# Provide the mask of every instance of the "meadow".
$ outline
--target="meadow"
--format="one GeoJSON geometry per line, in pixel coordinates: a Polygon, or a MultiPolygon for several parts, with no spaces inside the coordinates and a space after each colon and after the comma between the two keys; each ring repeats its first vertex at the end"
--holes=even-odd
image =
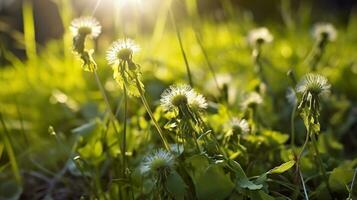
{"type": "Polygon", "coordinates": [[[180,1],[176,0],[158,1],[151,7],[138,0],[123,0],[113,3],[114,16],[96,17],[102,1],[78,14],[69,0],[56,0],[65,32],[62,37],[40,46],[35,39],[36,30],[31,2],[25,0],[22,8],[23,32],[8,30],[25,52],[26,59],[20,58],[2,44],[0,54],[7,62],[0,67],[0,199],[143,199],[282,200],[315,199],[328,200],[357,199],[357,106],[357,13],[352,13],[344,26],[337,21],[314,20],[310,18],[311,10],[308,3],[295,12],[290,11],[289,4],[281,4],[281,21],[257,22],[249,10],[236,10],[230,0],[221,0],[223,19],[218,19],[212,15],[200,13],[196,0],[180,1]],[[150,14],[152,29],[143,31],[144,22],[139,13],[150,8],[156,15],[150,14]]]}

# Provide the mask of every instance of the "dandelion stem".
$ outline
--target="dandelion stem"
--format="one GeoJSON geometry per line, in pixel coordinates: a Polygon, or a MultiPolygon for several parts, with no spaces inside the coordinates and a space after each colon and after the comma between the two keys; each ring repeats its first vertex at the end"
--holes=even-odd
{"type": "Polygon", "coordinates": [[[306,138],[302,148],[297,158],[296,165],[296,170],[298,174],[299,178],[300,176],[301,183],[303,187],[305,198],[305,200],[309,200],[309,199],[306,188],[302,173],[300,169],[300,161],[303,153],[309,141],[309,132],[306,133],[306,138]]]}
{"type": "Polygon", "coordinates": [[[294,103],[294,105],[292,111],[290,120],[291,126],[291,146],[293,149],[294,152],[295,150],[295,116],[297,107],[297,103],[294,103]]]}
{"type": "Polygon", "coordinates": [[[302,173],[299,167],[298,171],[301,181],[303,188],[305,199],[305,200],[309,200],[309,198],[307,192],[306,186],[304,181],[302,173]]]}
{"type": "Polygon", "coordinates": [[[168,143],[163,134],[163,132],[158,123],[154,117],[152,112],[150,108],[140,84],[140,81],[139,81],[137,76],[135,74],[135,79],[136,85],[138,89],[140,96],[140,97],[145,108],[150,117],[154,124],[158,132],[166,150],[170,152],[172,151],[170,149],[168,143]]]}
{"type": "Polygon", "coordinates": [[[22,180],[20,172],[16,158],[14,150],[13,145],[11,142],[9,133],[5,123],[3,117],[2,113],[0,111],[0,120],[3,127],[3,131],[0,131],[0,133],[4,133],[0,135],[2,139],[3,142],[4,140],[4,145],[7,152],[12,169],[17,183],[20,184],[22,183],[22,180]]]}
{"type": "Polygon", "coordinates": [[[172,23],[174,26],[176,33],[177,37],[180,47],[181,52],[185,63],[187,73],[190,86],[193,87],[193,82],[190,68],[186,54],[184,49],[183,46],[181,35],[177,24],[173,13],[171,9],[171,7],[169,10],[170,16],[172,23]]]}
{"type": "Polygon", "coordinates": [[[328,181],[328,177],[322,161],[321,156],[318,149],[316,140],[315,135],[316,134],[311,134],[311,139],[314,150],[316,154],[316,157],[319,163],[322,174],[327,188],[329,193],[332,198],[333,196],[333,194],[328,181]]]}
{"type": "MultiPolygon", "coordinates": [[[[107,108],[109,113],[114,130],[118,137],[118,142],[119,140],[120,142],[119,136],[120,138],[120,135],[115,123],[116,119],[116,118],[111,109],[108,98],[105,92],[104,87],[103,87],[96,71],[94,71],[94,76],[98,87],[101,93],[107,108]]],[[[119,142],[117,143],[121,144],[119,142]]]]}
{"type": "Polygon", "coordinates": [[[262,66],[260,58],[261,58],[261,47],[259,46],[254,48],[252,54],[255,67],[256,72],[257,72],[261,81],[265,84],[267,84],[266,81],[263,71],[263,66],[262,66]]]}
{"type": "Polygon", "coordinates": [[[194,129],[192,132],[192,135],[197,149],[201,154],[202,152],[202,151],[198,143],[198,139],[195,131],[194,129]]]}
{"type": "Polygon", "coordinates": [[[307,145],[309,141],[309,132],[307,132],[306,135],[305,141],[301,150],[297,158],[297,163],[296,161],[297,165],[298,167],[303,153],[306,148],[307,145]]]}
{"type": "Polygon", "coordinates": [[[316,40],[311,50],[306,58],[304,62],[311,62],[310,69],[311,67],[311,71],[315,72],[317,69],[317,67],[324,53],[326,45],[327,45],[327,41],[325,40],[320,40],[322,41],[316,40]]]}
{"type": "Polygon", "coordinates": [[[125,83],[123,84],[124,100],[124,117],[123,132],[122,149],[122,160],[123,158],[122,175],[124,179],[126,177],[125,173],[126,169],[126,141],[127,123],[127,112],[128,100],[127,89],[125,83]]]}
{"type": "Polygon", "coordinates": [[[199,36],[197,31],[195,31],[195,35],[197,42],[199,45],[206,61],[207,65],[209,69],[212,74],[215,84],[219,92],[220,93],[221,93],[221,89],[220,89],[216,74],[216,73],[213,67],[211,62],[210,61],[207,53],[199,36]]]}
{"type": "Polygon", "coordinates": [[[354,184],[357,174],[357,169],[356,167],[354,174],[351,184],[349,192],[349,196],[348,196],[347,200],[352,200],[352,195],[354,184]]]}
{"type": "Polygon", "coordinates": [[[23,117],[21,112],[20,111],[20,110],[17,100],[15,100],[16,104],[16,109],[20,122],[21,132],[23,136],[25,143],[28,147],[30,146],[28,137],[27,136],[25,132],[23,117]]]}

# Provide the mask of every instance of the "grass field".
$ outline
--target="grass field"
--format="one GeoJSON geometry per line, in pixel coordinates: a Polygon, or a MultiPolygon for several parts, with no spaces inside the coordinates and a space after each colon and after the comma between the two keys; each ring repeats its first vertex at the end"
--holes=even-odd
{"type": "MultiPolygon", "coordinates": [[[[153,29],[143,30],[144,23],[139,16],[145,7],[138,1],[119,1],[110,5],[116,15],[96,18],[96,8],[85,9],[81,15],[75,12],[70,1],[57,0],[65,31],[62,38],[40,45],[35,42],[35,29],[31,3],[24,1],[22,12],[24,24],[23,33],[8,30],[27,54],[22,60],[1,44],[1,56],[10,63],[0,68],[0,199],[231,199],[269,200],[274,199],[357,199],[356,167],[357,163],[357,63],[356,56],[357,34],[357,14],[352,13],[346,26],[333,21],[314,22],[308,17],[312,11],[307,4],[295,13],[283,6],[281,22],[269,21],[258,24],[249,11],[234,10],[230,0],[220,0],[225,18],[220,21],[209,15],[201,15],[194,0],[181,1],[171,0],[160,2],[149,8],[154,13],[150,20],[153,29]],[[185,14],[171,5],[172,1],[185,9],[185,14]]],[[[97,8],[104,1],[98,1],[97,8]]]]}

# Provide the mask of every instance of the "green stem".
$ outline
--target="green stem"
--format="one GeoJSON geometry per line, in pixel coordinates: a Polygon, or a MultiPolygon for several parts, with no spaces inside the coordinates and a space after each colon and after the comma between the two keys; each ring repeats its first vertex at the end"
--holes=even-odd
{"type": "Polygon", "coordinates": [[[7,152],[12,169],[13,173],[14,173],[15,179],[18,184],[21,184],[22,182],[21,174],[18,166],[15,154],[12,143],[11,144],[9,133],[7,129],[6,125],[4,121],[2,113],[0,111],[0,120],[3,127],[3,131],[0,131],[0,133],[4,133],[0,135],[2,139],[3,142],[4,140],[4,145],[7,152]]]}
{"type": "Polygon", "coordinates": [[[354,174],[351,184],[349,192],[349,196],[348,196],[347,200],[352,200],[352,196],[354,184],[356,177],[357,173],[357,169],[356,167],[354,174]]]}
{"type": "Polygon", "coordinates": [[[297,158],[297,163],[296,161],[298,167],[303,153],[306,148],[307,145],[309,141],[309,132],[307,132],[306,135],[305,141],[303,145],[302,149],[299,154],[297,158]]]}
{"type": "Polygon", "coordinates": [[[197,42],[199,45],[206,61],[207,65],[209,69],[212,74],[214,81],[219,93],[221,93],[221,89],[220,89],[218,81],[215,70],[214,69],[211,62],[210,61],[207,53],[197,32],[198,31],[195,31],[195,35],[197,42]]]}
{"type": "MultiPolygon", "coordinates": [[[[118,138],[119,149],[122,151],[123,149],[120,145],[120,135],[115,123],[116,119],[115,115],[114,114],[111,109],[109,101],[104,89],[103,85],[102,85],[98,75],[96,71],[94,71],[94,76],[98,87],[101,93],[107,108],[109,113],[109,117],[114,129],[114,131],[116,134],[118,138]]],[[[122,194],[121,189],[118,190],[119,194],[118,193],[120,200],[122,196],[122,194]]],[[[124,154],[125,157],[125,152],[120,152],[123,154],[124,154]]],[[[124,159],[122,162],[124,163],[124,159]]],[[[124,123],[125,125],[125,122],[124,123]]]]}
{"type": "Polygon", "coordinates": [[[122,169],[123,167],[122,174],[123,178],[127,177],[126,176],[125,174],[126,168],[126,141],[127,123],[127,112],[128,100],[127,89],[125,84],[123,84],[124,96],[124,116],[123,133],[122,150],[123,164],[122,169]]]}
{"type": "Polygon", "coordinates": [[[292,18],[291,1],[292,0],[281,0],[281,8],[280,10],[283,21],[285,25],[289,30],[293,30],[294,28],[294,22],[292,18]]]}
{"type": "Polygon", "coordinates": [[[299,178],[300,176],[301,183],[303,187],[304,192],[305,200],[309,200],[309,199],[306,188],[302,173],[300,169],[300,161],[303,153],[306,148],[307,145],[309,141],[309,132],[307,132],[306,135],[305,141],[301,150],[297,158],[296,163],[296,173],[297,171],[299,178]]]}
{"type": "Polygon", "coordinates": [[[111,107],[107,96],[105,92],[104,87],[103,87],[96,71],[94,71],[94,76],[98,87],[100,91],[105,103],[111,119],[115,133],[119,136],[119,131],[118,131],[115,123],[116,119],[116,118],[111,109],[111,107]]]}
{"type": "Polygon", "coordinates": [[[141,100],[146,110],[154,124],[158,132],[166,150],[170,152],[171,152],[169,145],[166,139],[165,138],[162,130],[158,123],[154,117],[149,105],[147,101],[143,91],[141,87],[140,82],[137,77],[138,76],[135,76],[135,80],[137,88],[139,92],[141,100]]]}
{"type": "Polygon", "coordinates": [[[312,143],[315,153],[316,153],[316,157],[319,163],[322,174],[326,185],[329,193],[332,198],[333,196],[333,194],[329,184],[328,178],[325,168],[324,168],[320,153],[319,152],[317,145],[316,138],[315,139],[315,134],[311,134],[312,143]]]}
{"type": "Polygon", "coordinates": [[[302,173],[299,167],[298,171],[299,175],[303,188],[305,199],[305,200],[309,200],[309,198],[307,192],[306,186],[304,181],[302,173]]]}
{"type": "Polygon", "coordinates": [[[187,57],[184,49],[183,46],[181,35],[178,27],[173,13],[170,7],[169,11],[172,23],[174,26],[176,33],[177,37],[180,47],[181,52],[185,63],[187,73],[190,86],[192,87],[194,86],[193,83],[191,72],[187,57]]]}
{"type": "Polygon", "coordinates": [[[290,121],[291,127],[291,148],[292,146],[294,153],[295,151],[295,116],[297,107],[297,103],[295,103],[293,107],[293,109],[291,115],[290,121]]]}
{"type": "Polygon", "coordinates": [[[192,137],[193,135],[194,142],[198,151],[201,153],[202,153],[202,151],[198,143],[198,140],[195,130],[192,131],[192,137]]]}
{"type": "Polygon", "coordinates": [[[20,122],[21,132],[24,139],[25,143],[27,146],[28,147],[30,147],[29,140],[25,132],[23,117],[21,112],[20,111],[19,106],[17,100],[15,100],[16,105],[16,109],[20,122]]]}
{"type": "Polygon", "coordinates": [[[261,46],[257,46],[256,48],[255,46],[252,53],[254,64],[255,69],[258,74],[261,81],[265,84],[267,84],[263,71],[263,66],[262,66],[260,58],[261,58],[261,46]]]}

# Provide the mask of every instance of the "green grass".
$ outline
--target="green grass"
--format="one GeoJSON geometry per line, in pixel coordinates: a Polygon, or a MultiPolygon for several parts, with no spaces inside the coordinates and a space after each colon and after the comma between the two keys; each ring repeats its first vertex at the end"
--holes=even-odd
{"type": "MultiPolygon", "coordinates": [[[[28,60],[19,60],[9,50],[2,53],[11,64],[0,69],[1,134],[0,147],[0,199],[7,198],[41,199],[47,196],[56,199],[84,198],[93,199],[302,199],[337,199],[356,198],[356,187],[351,184],[357,164],[356,155],[357,140],[355,135],[357,119],[355,115],[357,96],[357,66],[355,53],[357,40],[357,15],[352,14],[346,27],[335,24],[338,31],[337,40],[328,44],[316,72],[324,75],[332,86],[330,96],[321,99],[320,117],[321,131],[303,148],[306,132],[304,123],[297,109],[295,117],[291,115],[294,106],[286,101],[287,88],[296,86],[286,74],[291,69],[298,81],[310,71],[310,65],[305,60],[315,42],[311,35],[313,23],[306,15],[309,11],[308,7],[289,18],[288,4],[284,6],[285,25],[273,21],[265,24],[274,36],[274,42],[262,46],[261,61],[266,79],[267,91],[261,89],[261,81],[254,69],[252,50],[247,41],[249,31],[259,26],[247,14],[230,9],[230,1],[226,0],[222,2],[228,20],[218,22],[207,16],[198,16],[196,1],[187,1],[188,18],[181,17],[181,13],[177,13],[176,29],[169,16],[170,0],[159,7],[152,34],[128,31],[129,36],[134,35],[142,50],[133,56],[133,61],[141,66],[141,75],[145,91],[142,98],[130,97],[125,101],[123,92],[113,78],[112,70],[105,60],[105,53],[112,40],[112,33],[105,32],[95,41],[88,39],[86,46],[95,47],[95,60],[98,65],[97,73],[116,119],[112,118],[93,74],[82,70],[80,58],[71,52],[72,38],[68,29],[62,39],[49,42],[40,51],[36,51],[35,34],[31,5],[26,3],[23,9],[24,23],[23,41],[28,60]],[[166,113],[160,103],[160,94],[172,84],[188,84],[187,65],[188,63],[194,88],[208,100],[208,108],[203,112],[185,113],[185,108],[166,113]],[[165,148],[158,132],[161,128],[174,156],[174,165],[166,169],[141,173],[146,158],[159,149],[165,148]],[[229,123],[233,117],[247,120],[250,130],[246,135],[231,136],[233,131],[229,123]],[[241,106],[251,92],[258,92],[264,100],[262,104],[245,108],[241,106]],[[291,142],[291,122],[295,127],[295,140],[291,142]],[[181,37],[181,45],[177,37],[178,31],[181,37]],[[114,125],[118,128],[119,135],[115,132],[114,125]],[[147,110],[152,110],[152,116],[148,115],[147,110]],[[301,151],[301,160],[296,160],[301,151]],[[121,139],[125,130],[125,141],[121,139]],[[121,154],[126,148],[126,155],[121,154]]],[[[65,27],[69,27],[73,14],[68,1],[60,1],[59,7],[65,27]]],[[[122,36],[121,22],[111,30],[122,36]]],[[[122,22],[120,18],[113,20],[122,22]]]]}

